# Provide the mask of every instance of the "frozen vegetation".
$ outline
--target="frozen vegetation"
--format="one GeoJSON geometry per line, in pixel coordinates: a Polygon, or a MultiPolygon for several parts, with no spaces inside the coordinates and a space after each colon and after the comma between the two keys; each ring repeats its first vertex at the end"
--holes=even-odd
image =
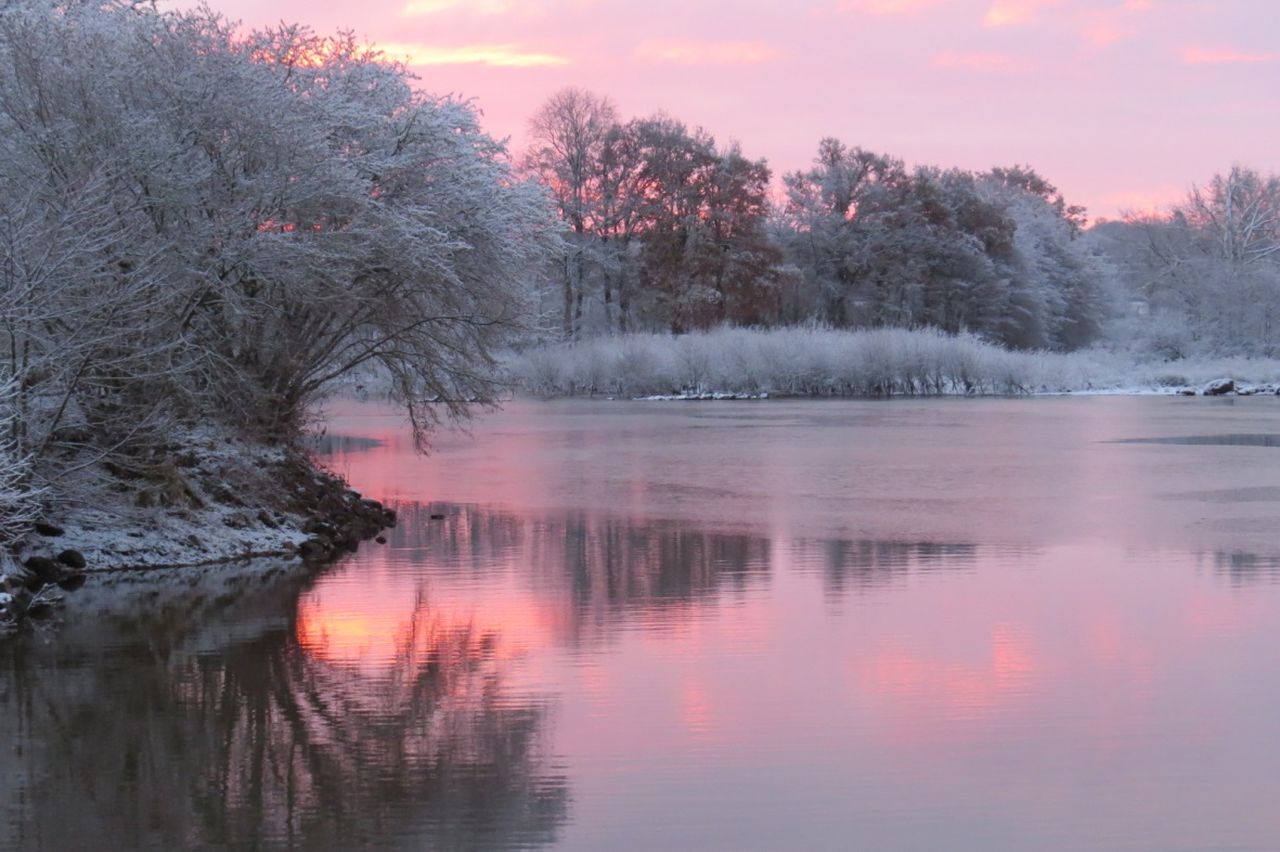
{"type": "Polygon", "coordinates": [[[687,335],[635,334],[533,348],[507,356],[506,365],[513,383],[524,392],[545,397],[594,395],[629,398],[656,396],[759,395],[838,397],[880,397],[897,395],[1062,393],[1067,392],[1172,392],[1201,388],[1217,378],[1230,378],[1243,387],[1280,384],[1280,360],[1244,357],[1206,357],[1173,361],[1098,348],[1066,353],[1009,350],[968,335],[951,335],[935,330],[879,329],[860,331],[802,328],[762,330],[725,328],[687,335]]]}

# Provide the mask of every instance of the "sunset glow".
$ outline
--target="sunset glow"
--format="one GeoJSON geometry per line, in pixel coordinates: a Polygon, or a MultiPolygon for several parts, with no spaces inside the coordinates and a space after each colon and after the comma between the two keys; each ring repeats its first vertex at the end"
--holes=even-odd
{"type": "Polygon", "coordinates": [[[695,4],[659,0],[643,8],[617,0],[379,0],[355,6],[215,0],[213,8],[252,27],[294,19],[326,32],[348,27],[416,69],[423,90],[475,99],[487,131],[523,150],[529,116],[550,94],[565,86],[583,87],[611,97],[624,117],[662,110],[725,141],[738,140],[749,156],[766,157],[777,175],[809,166],[820,138],[829,135],[917,163],[985,170],[994,165],[1030,163],[1094,216],[1114,218],[1125,208],[1118,198],[1157,197],[1162,205],[1178,200],[1191,185],[1238,161],[1268,172],[1280,169],[1273,141],[1280,129],[1272,5],[1263,0],[1172,2],[1153,0],[809,0],[793,4],[717,1],[695,4]]]}

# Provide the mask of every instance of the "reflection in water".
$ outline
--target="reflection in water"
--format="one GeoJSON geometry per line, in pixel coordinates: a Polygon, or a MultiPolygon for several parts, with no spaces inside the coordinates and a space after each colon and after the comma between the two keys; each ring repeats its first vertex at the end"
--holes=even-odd
{"type": "Polygon", "coordinates": [[[0,648],[0,710],[12,748],[0,769],[0,848],[246,848],[883,849],[1275,848],[1280,741],[1271,734],[1280,706],[1280,578],[1274,474],[1251,449],[1117,446],[1126,434],[1265,432],[1274,410],[1238,406],[1206,412],[1156,401],[968,401],[737,407],[544,406],[485,422],[475,441],[423,460],[382,414],[353,416],[344,431],[382,441],[370,449],[347,443],[334,458],[356,487],[398,503],[400,526],[317,576],[291,569],[98,576],[69,601],[68,623],[54,643],[35,636],[0,648]],[[737,428],[755,420],[786,419],[788,430],[737,428]]]}
{"type": "Polygon", "coordinates": [[[1178,445],[1197,446],[1280,447],[1280,434],[1222,434],[1220,435],[1200,435],[1142,438],[1120,439],[1113,443],[1178,445]]]}
{"type": "Polygon", "coordinates": [[[310,436],[307,441],[307,448],[319,456],[332,456],[338,454],[344,454],[357,453],[383,446],[384,441],[377,438],[326,433],[310,436]]]}
{"type": "MultiPolygon", "coordinates": [[[[554,842],[569,812],[570,780],[556,771],[545,741],[552,700],[519,672],[530,656],[555,648],[609,647],[628,626],[667,637],[745,595],[769,592],[774,544],[766,537],[701,530],[673,522],[642,523],[580,512],[527,518],[471,506],[398,504],[399,521],[386,548],[369,545],[350,563],[313,576],[252,566],[218,576],[127,575],[98,583],[55,645],[32,640],[4,649],[0,712],[16,730],[20,758],[0,783],[11,831],[0,846],[59,849],[104,842],[114,848],[197,846],[343,848],[382,841],[445,848],[526,848],[554,842]]],[[[789,548],[798,567],[820,560],[831,589],[877,585],[874,574],[973,562],[973,546],[803,540],[789,548]]],[[[709,731],[716,712],[702,688],[690,685],[682,698],[691,729],[709,731]]],[[[742,623],[736,639],[751,647],[750,626],[742,623]]]]}
{"type": "Polygon", "coordinates": [[[490,638],[435,612],[423,598],[414,602],[412,631],[400,636],[399,657],[377,675],[331,663],[298,643],[306,628],[288,613],[302,588],[298,578],[286,578],[245,595],[166,593],[167,607],[144,615],[133,601],[114,613],[121,621],[140,617],[155,629],[150,636],[127,635],[118,630],[82,631],[56,646],[6,648],[0,712],[21,748],[0,789],[5,795],[9,828],[0,845],[26,849],[224,847],[350,848],[389,841],[442,848],[522,848],[549,842],[568,811],[567,780],[549,769],[544,751],[545,701],[506,689],[502,668],[488,653],[490,638]],[[235,640],[222,645],[230,621],[235,640]]]}
{"type": "Polygon", "coordinates": [[[1241,551],[1220,551],[1213,554],[1213,562],[1216,570],[1230,579],[1234,586],[1244,586],[1257,583],[1280,583],[1280,555],[1263,555],[1241,551]]]}
{"type": "Polygon", "coordinates": [[[974,567],[977,549],[974,545],[961,543],[943,544],[920,542],[829,540],[817,542],[802,540],[796,542],[793,563],[802,568],[813,564],[814,555],[820,554],[820,566],[827,596],[838,599],[851,590],[863,590],[901,584],[912,572],[974,567]]]}

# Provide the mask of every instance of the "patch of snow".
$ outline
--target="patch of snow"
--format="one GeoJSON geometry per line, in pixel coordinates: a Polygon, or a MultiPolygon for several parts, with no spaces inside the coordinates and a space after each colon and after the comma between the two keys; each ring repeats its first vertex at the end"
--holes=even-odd
{"type": "Polygon", "coordinates": [[[688,401],[763,400],[769,398],[769,394],[765,392],[758,393],[736,392],[684,392],[677,394],[664,394],[634,397],[633,401],[688,401]]]}

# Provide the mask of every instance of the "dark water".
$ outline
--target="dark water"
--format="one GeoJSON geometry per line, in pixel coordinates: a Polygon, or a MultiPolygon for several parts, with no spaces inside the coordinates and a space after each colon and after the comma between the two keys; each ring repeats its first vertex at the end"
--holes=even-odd
{"type": "Polygon", "coordinates": [[[401,521],[389,538],[314,576],[262,564],[215,574],[100,577],[72,598],[67,628],[0,648],[0,710],[7,746],[0,772],[1,845],[14,848],[781,849],[1280,849],[1280,509],[1280,459],[1267,442],[1220,439],[1280,432],[1280,401],[1100,398],[866,403],[571,403],[514,405],[418,459],[397,418],[371,406],[337,406],[330,420],[329,462],[358,488],[398,505],[401,521]]]}

